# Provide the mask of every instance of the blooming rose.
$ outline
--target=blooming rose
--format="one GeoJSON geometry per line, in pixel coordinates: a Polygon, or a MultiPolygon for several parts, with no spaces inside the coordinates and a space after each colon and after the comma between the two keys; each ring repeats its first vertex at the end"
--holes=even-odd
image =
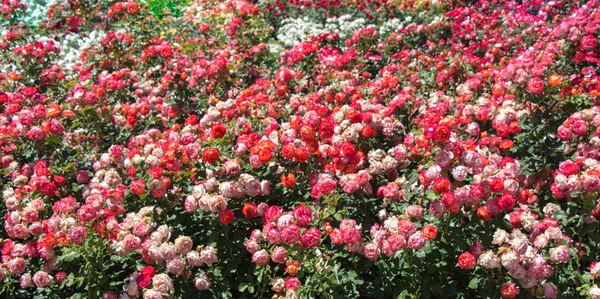
{"type": "Polygon", "coordinates": [[[196,288],[201,291],[203,290],[207,290],[210,288],[211,284],[211,283],[207,275],[205,274],[203,274],[194,279],[194,283],[196,288]]]}
{"type": "Polygon", "coordinates": [[[205,246],[201,251],[200,254],[202,259],[204,263],[208,264],[212,264],[216,262],[217,260],[216,252],[215,248],[209,246],[205,246]]]}
{"type": "Polygon", "coordinates": [[[292,224],[283,228],[280,232],[280,236],[282,241],[287,244],[293,244],[299,241],[301,236],[300,235],[300,227],[294,224],[292,224]]]}
{"type": "Polygon", "coordinates": [[[554,248],[550,249],[550,252],[551,260],[556,263],[561,263],[566,262],[569,258],[570,256],[568,247],[564,245],[554,248]]]}
{"type": "Polygon", "coordinates": [[[302,245],[306,248],[312,248],[318,246],[320,242],[321,234],[320,230],[314,227],[312,227],[303,234],[301,241],[302,245]]]}
{"type": "Polygon", "coordinates": [[[185,262],[182,258],[176,257],[174,259],[170,260],[167,264],[167,268],[169,272],[173,274],[178,275],[182,274],[185,269],[186,264],[185,262]]]}
{"type": "Polygon", "coordinates": [[[285,286],[287,290],[297,290],[301,285],[300,281],[297,278],[293,277],[286,277],[285,280],[285,286]]]}
{"type": "Polygon", "coordinates": [[[166,274],[163,273],[155,275],[152,279],[152,283],[153,289],[161,293],[168,293],[172,288],[172,281],[170,277],[166,274]]]}
{"type": "Polygon", "coordinates": [[[369,243],[363,247],[363,255],[368,259],[374,261],[379,257],[380,251],[379,247],[375,244],[373,243],[369,243]]]}
{"type": "Polygon", "coordinates": [[[462,269],[471,269],[475,267],[476,265],[476,260],[474,256],[469,252],[464,252],[459,256],[458,261],[459,267],[462,269]]]}
{"type": "Polygon", "coordinates": [[[273,262],[282,264],[286,262],[285,261],[287,257],[288,251],[284,247],[278,246],[276,246],[271,255],[271,259],[273,262]]]}
{"type": "Polygon", "coordinates": [[[263,249],[254,253],[252,257],[252,261],[258,265],[265,265],[268,263],[269,259],[269,255],[267,251],[263,249]]]}
{"type": "Polygon", "coordinates": [[[43,288],[48,287],[53,283],[53,278],[47,273],[43,271],[39,271],[34,274],[33,279],[34,284],[39,288],[43,288]]]}
{"type": "Polygon", "coordinates": [[[526,90],[531,93],[534,94],[539,95],[543,93],[544,91],[544,81],[539,77],[532,77],[527,83],[527,85],[526,90]]]}
{"type": "Polygon", "coordinates": [[[580,49],[583,51],[592,51],[596,49],[598,45],[598,43],[596,37],[592,35],[585,35],[580,41],[580,49]]]}
{"type": "Polygon", "coordinates": [[[425,237],[423,235],[420,231],[417,231],[409,237],[407,242],[407,246],[415,250],[417,250],[423,247],[426,241],[425,237]]]}
{"type": "Polygon", "coordinates": [[[312,212],[308,207],[301,205],[294,207],[293,215],[296,219],[299,226],[303,227],[309,224],[312,220],[312,212]]]}

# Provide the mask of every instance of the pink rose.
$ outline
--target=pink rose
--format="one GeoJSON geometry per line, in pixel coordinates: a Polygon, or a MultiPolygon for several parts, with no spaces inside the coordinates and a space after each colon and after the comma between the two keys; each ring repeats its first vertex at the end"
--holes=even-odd
{"type": "Polygon", "coordinates": [[[203,274],[194,279],[194,283],[196,288],[201,291],[203,290],[207,290],[210,288],[211,284],[211,283],[207,275],[205,274],[203,274]]]}
{"type": "Polygon", "coordinates": [[[21,275],[19,279],[19,283],[21,288],[24,289],[29,288],[34,286],[31,275],[28,273],[24,273],[26,274],[21,275]]]}
{"type": "Polygon", "coordinates": [[[527,83],[527,85],[526,90],[531,93],[534,94],[538,95],[543,94],[544,90],[544,84],[543,80],[539,77],[532,77],[527,83]]]}
{"type": "Polygon", "coordinates": [[[567,261],[570,257],[570,255],[568,247],[564,245],[554,248],[550,249],[550,252],[551,260],[556,263],[562,263],[567,261]]]}
{"type": "Polygon", "coordinates": [[[365,245],[363,249],[363,255],[368,259],[372,261],[375,261],[379,257],[380,251],[379,247],[375,244],[374,243],[370,243],[366,245],[365,245]]]}
{"type": "Polygon", "coordinates": [[[272,206],[268,207],[263,215],[267,223],[268,222],[273,222],[277,220],[281,214],[282,210],[277,206],[272,206]]]}
{"type": "Polygon", "coordinates": [[[595,37],[592,35],[586,35],[580,40],[580,44],[579,46],[582,51],[594,51],[597,47],[598,45],[596,37],[595,37]]]}
{"type": "Polygon", "coordinates": [[[296,219],[299,226],[303,227],[307,225],[311,222],[312,222],[312,212],[308,207],[301,205],[297,206],[296,206],[293,212],[293,215],[296,219]]]}
{"type": "Polygon", "coordinates": [[[280,231],[280,236],[282,241],[287,244],[293,244],[299,241],[300,239],[300,230],[301,230],[299,226],[293,224],[285,227],[280,231]]]}
{"type": "Polygon", "coordinates": [[[285,261],[287,257],[288,252],[284,247],[278,246],[276,246],[271,255],[271,259],[273,262],[282,264],[286,262],[285,261]]]}
{"type": "Polygon", "coordinates": [[[205,246],[200,252],[201,257],[204,263],[208,264],[212,264],[216,262],[217,260],[216,252],[215,248],[209,246],[205,246]]]}
{"type": "Polygon", "coordinates": [[[257,242],[251,239],[249,239],[246,243],[246,248],[249,253],[253,254],[259,250],[260,248],[257,242]]]}
{"type": "Polygon", "coordinates": [[[582,136],[586,134],[588,129],[588,124],[586,121],[580,120],[576,120],[572,125],[572,129],[574,133],[580,136],[582,136]]]}
{"type": "Polygon", "coordinates": [[[179,236],[175,241],[174,243],[177,253],[182,255],[186,254],[191,251],[191,250],[193,246],[193,242],[191,238],[187,236],[179,236]]]}
{"type": "Polygon", "coordinates": [[[301,285],[300,281],[297,278],[293,277],[286,277],[285,280],[285,286],[287,290],[297,290],[301,285]]]}
{"type": "Polygon", "coordinates": [[[345,242],[350,244],[359,242],[361,239],[361,234],[359,230],[354,227],[349,227],[347,228],[341,230],[341,231],[344,242],[345,242]]]}
{"type": "Polygon", "coordinates": [[[269,260],[269,255],[267,251],[263,249],[254,253],[252,257],[252,261],[258,265],[262,266],[267,264],[269,260]]]}
{"type": "Polygon", "coordinates": [[[167,268],[169,272],[173,274],[178,275],[182,274],[185,269],[186,263],[183,259],[179,257],[175,257],[174,259],[170,260],[167,264],[167,268]]]}
{"type": "Polygon", "coordinates": [[[43,288],[48,287],[53,283],[53,278],[47,273],[43,271],[39,271],[34,274],[33,279],[34,284],[39,288],[43,288]]]}
{"type": "Polygon", "coordinates": [[[171,278],[166,274],[163,273],[155,275],[152,279],[152,283],[153,289],[161,293],[168,293],[172,288],[173,287],[171,278]]]}
{"type": "Polygon", "coordinates": [[[422,233],[419,231],[417,231],[417,232],[411,235],[408,239],[407,246],[415,250],[417,250],[424,246],[426,240],[422,233]]]}
{"type": "Polygon", "coordinates": [[[322,235],[320,231],[316,228],[312,227],[303,234],[301,241],[302,245],[306,248],[312,248],[318,246],[320,242],[320,239],[322,235]]]}
{"type": "Polygon", "coordinates": [[[567,141],[572,139],[573,138],[573,134],[570,128],[562,125],[558,127],[558,137],[563,141],[567,141]]]}

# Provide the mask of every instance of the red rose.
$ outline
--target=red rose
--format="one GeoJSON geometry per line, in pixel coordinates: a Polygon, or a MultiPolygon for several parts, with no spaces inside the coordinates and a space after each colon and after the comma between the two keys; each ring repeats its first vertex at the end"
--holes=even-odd
{"type": "Polygon", "coordinates": [[[573,134],[570,128],[562,125],[558,128],[558,136],[562,141],[566,141],[569,140],[573,138],[573,134]]]}
{"type": "Polygon", "coordinates": [[[469,192],[469,196],[470,196],[472,201],[475,202],[477,202],[481,200],[484,196],[484,191],[483,187],[479,184],[473,184],[470,189],[469,192]]]}
{"type": "Polygon", "coordinates": [[[226,132],[226,128],[221,124],[216,124],[212,126],[210,132],[212,137],[215,138],[220,138],[224,136],[226,132]]]}
{"type": "Polygon", "coordinates": [[[243,208],[242,211],[242,212],[246,218],[253,218],[257,216],[258,215],[258,211],[257,206],[255,203],[246,203],[243,208]]]}
{"type": "Polygon", "coordinates": [[[132,15],[136,15],[139,11],[139,6],[135,3],[129,3],[127,7],[127,10],[128,14],[132,15]]]}
{"type": "Polygon", "coordinates": [[[136,278],[136,282],[139,287],[144,288],[148,288],[151,284],[151,277],[150,277],[146,275],[140,275],[136,278]]]}
{"type": "Polygon", "coordinates": [[[66,183],[66,179],[62,176],[55,176],[54,175],[53,180],[58,186],[64,186],[66,183]]]}
{"type": "Polygon", "coordinates": [[[271,206],[266,209],[264,214],[263,215],[265,219],[266,222],[273,222],[277,220],[280,217],[281,213],[281,208],[280,208],[277,206],[271,206]]]}
{"type": "Polygon", "coordinates": [[[580,42],[580,49],[583,51],[593,51],[597,48],[598,42],[597,44],[597,39],[592,35],[587,35],[583,37],[580,42]]]}
{"type": "Polygon", "coordinates": [[[492,192],[502,192],[504,189],[504,183],[502,179],[498,178],[493,178],[490,182],[490,188],[492,192]]]}
{"type": "Polygon", "coordinates": [[[218,160],[219,158],[219,151],[215,148],[206,148],[203,153],[203,159],[206,163],[210,164],[218,160]]]}
{"type": "Polygon", "coordinates": [[[473,269],[476,265],[476,260],[474,256],[469,252],[464,252],[459,256],[458,261],[459,267],[464,270],[473,269]]]}
{"type": "Polygon", "coordinates": [[[55,279],[57,283],[58,284],[60,285],[67,277],[68,276],[66,272],[62,271],[61,272],[57,272],[55,275],[55,279]]]}
{"type": "Polygon", "coordinates": [[[450,180],[444,177],[438,177],[434,182],[433,186],[434,190],[438,193],[442,193],[450,191],[451,185],[450,180]]]}
{"type": "Polygon", "coordinates": [[[289,159],[293,159],[295,155],[295,147],[291,144],[285,144],[281,149],[281,153],[284,158],[289,159]]]}
{"type": "Polygon", "coordinates": [[[334,134],[334,127],[331,123],[327,122],[321,122],[318,127],[318,134],[320,138],[324,139],[332,137],[334,134]]]}
{"type": "Polygon", "coordinates": [[[580,136],[582,136],[586,134],[588,129],[588,124],[586,121],[580,120],[576,120],[572,125],[572,131],[576,134],[580,136]]]}
{"type": "Polygon", "coordinates": [[[151,176],[156,179],[160,178],[162,176],[163,172],[163,170],[161,168],[155,167],[149,171],[150,176],[151,176]]]}
{"type": "Polygon", "coordinates": [[[49,124],[49,129],[51,134],[55,135],[59,135],[63,133],[64,131],[64,127],[60,121],[55,119],[52,119],[49,124]]]}
{"type": "Polygon", "coordinates": [[[519,288],[514,285],[516,284],[512,283],[504,283],[502,286],[500,291],[503,298],[512,299],[516,297],[520,292],[519,288]]]}
{"type": "Polygon", "coordinates": [[[429,225],[425,225],[422,229],[423,236],[427,239],[430,240],[432,240],[436,238],[438,233],[437,229],[433,226],[429,225]]]}
{"type": "Polygon", "coordinates": [[[449,140],[451,132],[450,127],[449,127],[446,125],[441,125],[437,126],[434,133],[435,139],[438,142],[445,142],[448,140],[449,140]]]}
{"type": "Polygon", "coordinates": [[[156,271],[153,266],[147,266],[143,268],[142,269],[140,272],[141,275],[145,275],[150,277],[151,279],[156,273],[156,271]]]}
{"type": "Polygon", "coordinates": [[[270,149],[266,148],[262,148],[258,151],[258,155],[261,162],[265,163],[269,162],[272,158],[272,152],[270,149]]]}
{"type": "Polygon", "coordinates": [[[573,175],[577,173],[579,170],[579,166],[577,163],[570,161],[566,161],[562,163],[561,163],[559,167],[559,171],[563,174],[567,176],[573,175]]]}
{"type": "Polygon", "coordinates": [[[300,281],[297,278],[293,277],[287,277],[285,280],[285,284],[286,290],[297,290],[301,285],[300,281]]]}
{"type": "Polygon", "coordinates": [[[454,194],[450,192],[444,192],[441,197],[441,201],[445,208],[451,213],[455,214],[459,212],[460,208],[460,207],[456,199],[454,194]]]}
{"type": "Polygon", "coordinates": [[[295,149],[295,159],[299,162],[305,162],[309,160],[310,154],[307,148],[305,147],[301,148],[295,149]]]}
{"type": "Polygon", "coordinates": [[[527,85],[526,90],[531,93],[534,94],[538,95],[543,94],[544,90],[544,84],[543,80],[539,77],[532,77],[527,83],[527,85]]]}
{"type": "Polygon", "coordinates": [[[132,193],[138,196],[142,196],[141,195],[146,193],[145,187],[145,181],[140,179],[141,180],[135,180],[130,183],[130,189],[132,193]]]}
{"type": "Polygon", "coordinates": [[[334,245],[339,245],[343,244],[344,241],[343,238],[341,231],[337,228],[333,229],[332,229],[330,234],[329,235],[331,239],[332,243],[336,244],[334,245]]]}
{"type": "Polygon", "coordinates": [[[356,152],[355,146],[352,143],[346,142],[341,145],[341,151],[344,156],[353,156],[356,152]]]}
{"type": "Polygon", "coordinates": [[[501,209],[505,211],[509,211],[511,210],[515,207],[516,203],[514,196],[508,193],[505,193],[497,199],[498,205],[501,209]]]}
{"type": "Polygon", "coordinates": [[[56,196],[57,194],[58,189],[56,185],[54,183],[50,182],[50,183],[45,183],[42,189],[42,193],[47,196],[50,197],[56,196]]]}
{"type": "Polygon", "coordinates": [[[282,185],[287,188],[290,188],[295,185],[296,181],[296,178],[294,174],[290,173],[287,175],[282,175],[281,178],[282,185]]]}
{"type": "Polygon", "coordinates": [[[167,59],[171,57],[173,53],[172,49],[168,46],[162,46],[160,50],[160,54],[163,58],[167,59]]]}
{"type": "Polygon", "coordinates": [[[477,211],[477,215],[480,220],[485,221],[489,221],[491,217],[490,216],[489,212],[486,207],[479,207],[477,211]]]}
{"type": "Polygon", "coordinates": [[[224,209],[226,210],[221,211],[219,216],[219,220],[223,225],[227,225],[231,223],[232,222],[234,217],[234,213],[233,211],[229,209],[224,209]]]}

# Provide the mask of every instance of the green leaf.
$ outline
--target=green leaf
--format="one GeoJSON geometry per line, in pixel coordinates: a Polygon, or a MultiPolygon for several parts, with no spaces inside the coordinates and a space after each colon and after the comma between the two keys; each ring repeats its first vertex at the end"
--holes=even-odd
{"type": "Polygon", "coordinates": [[[477,277],[473,277],[475,278],[471,279],[468,285],[468,288],[473,289],[477,289],[478,287],[478,279],[477,277]]]}

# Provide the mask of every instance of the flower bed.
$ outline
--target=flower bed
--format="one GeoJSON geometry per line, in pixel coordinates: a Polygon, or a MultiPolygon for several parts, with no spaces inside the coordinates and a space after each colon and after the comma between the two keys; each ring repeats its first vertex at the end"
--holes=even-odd
{"type": "Polygon", "coordinates": [[[364,1],[197,1],[178,7],[176,2],[58,1],[40,7],[16,0],[2,2],[0,13],[4,18],[0,47],[0,138],[2,175],[0,295],[12,298],[203,298],[214,297],[237,298],[371,298],[529,298],[600,298],[599,196],[600,186],[600,110],[599,5],[597,1],[364,1]]]}

